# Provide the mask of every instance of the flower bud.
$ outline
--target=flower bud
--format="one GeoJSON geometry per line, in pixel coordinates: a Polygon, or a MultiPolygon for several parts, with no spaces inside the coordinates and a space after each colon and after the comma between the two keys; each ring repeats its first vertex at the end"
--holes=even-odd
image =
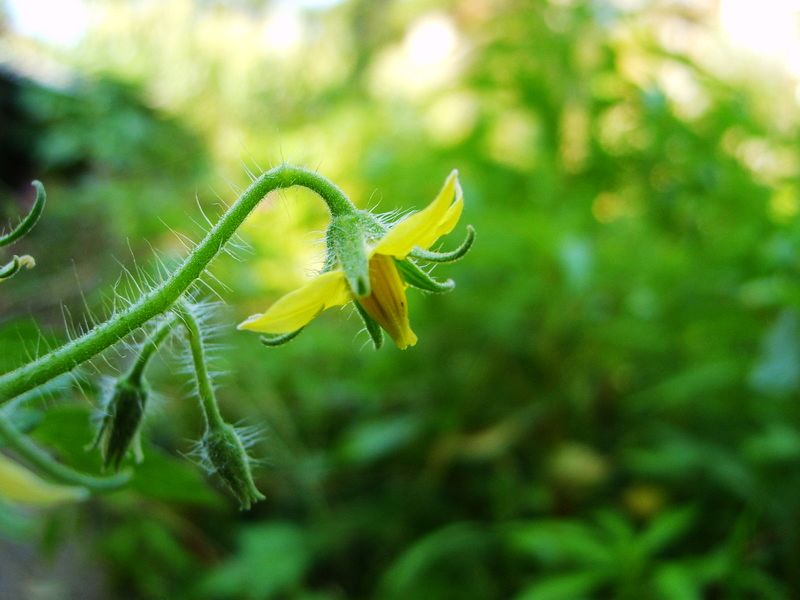
{"type": "Polygon", "coordinates": [[[239,436],[234,427],[229,424],[223,423],[216,424],[212,423],[207,430],[201,443],[204,456],[213,470],[217,473],[238,501],[242,510],[248,510],[254,502],[265,499],[263,495],[259,492],[254,483],[250,467],[250,460],[239,436]]]}
{"type": "Polygon", "coordinates": [[[112,394],[105,408],[105,414],[95,444],[100,446],[105,468],[112,467],[115,471],[119,470],[120,465],[128,450],[132,449],[137,462],[141,461],[141,448],[139,436],[139,432],[149,392],[146,383],[139,378],[123,377],[117,381],[113,389],[112,394]]]}

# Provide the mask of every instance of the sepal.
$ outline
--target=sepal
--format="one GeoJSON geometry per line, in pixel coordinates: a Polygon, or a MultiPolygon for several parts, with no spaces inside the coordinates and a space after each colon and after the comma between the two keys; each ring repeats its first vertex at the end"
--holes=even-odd
{"type": "Polygon", "coordinates": [[[360,219],[357,213],[340,215],[333,218],[327,232],[328,240],[328,247],[332,249],[336,259],[341,266],[347,280],[348,285],[353,294],[358,297],[369,295],[370,291],[369,262],[366,250],[366,245],[360,219]]]}
{"type": "Polygon", "coordinates": [[[110,397],[105,407],[105,414],[93,446],[99,447],[103,458],[104,468],[118,471],[122,461],[130,449],[133,453],[137,463],[142,461],[142,453],[140,439],[140,430],[149,394],[149,389],[145,381],[138,377],[130,377],[126,376],[118,380],[115,384],[110,397]]]}
{"type": "Polygon", "coordinates": [[[260,342],[265,346],[271,348],[281,346],[290,342],[293,340],[303,331],[304,327],[302,327],[290,333],[279,335],[269,336],[263,335],[259,337],[260,342]]]}
{"type": "Polygon", "coordinates": [[[404,281],[410,285],[421,290],[433,293],[443,293],[451,291],[455,286],[455,282],[451,279],[442,282],[433,278],[418,266],[409,260],[399,260],[395,259],[395,263],[404,281]]]}
{"type": "Polygon", "coordinates": [[[470,225],[468,225],[466,238],[457,248],[449,252],[435,252],[426,250],[419,248],[415,248],[410,255],[414,258],[430,262],[443,263],[448,263],[455,262],[461,259],[471,250],[475,237],[475,229],[470,225]]]}
{"type": "Polygon", "coordinates": [[[237,499],[241,510],[248,510],[253,503],[263,500],[265,496],[259,492],[254,483],[250,466],[250,459],[238,434],[232,425],[225,423],[216,423],[212,422],[207,429],[201,444],[203,454],[209,465],[220,477],[226,486],[237,499]]]}
{"type": "Polygon", "coordinates": [[[370,316],[359,302],[353,302],[354,305],[363,322],[376,350],[381,348],[384,340],[383,331],[378,323],[370,316]]]}

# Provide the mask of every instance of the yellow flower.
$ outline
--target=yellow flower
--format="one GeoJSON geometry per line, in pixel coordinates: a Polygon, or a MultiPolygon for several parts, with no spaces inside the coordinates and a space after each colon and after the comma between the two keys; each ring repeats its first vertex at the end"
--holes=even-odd
{"type": "MultiPolygon", "coordinates": [[[[351,289],[344,271],[340,268],[323,273],[302,287],[280,298],[265,313],[253,315],[239,325],[240,329],[272,334],[290,334],[302,328],[325,309],[346,304],[349,300],[355,302],[392,337],[398,347],[402,349],[414,345],[418,339],[410,327],[405,289],[407,285],[398,268],[397,260],[402,261],[415,251],[428,249],[442,236],[453,230],[463,210],[463,195],[455,169],[448,177],[443,187],[431,204],[421,211],[411,214],[380,234],[376,239],[364,241],[369,270],[369,293],[361,297],[351,289]]],[[[425,276],[416,266],[407,266],[425,276]]]]}
{"type": "Polygon", "coordinates": [[[75,501],[84,499],[88,496],[88,492],[85,488],[67,486],[49,483],[0,453],[0,499],[23,504],[42,506],[68,501],[75,501]]]}

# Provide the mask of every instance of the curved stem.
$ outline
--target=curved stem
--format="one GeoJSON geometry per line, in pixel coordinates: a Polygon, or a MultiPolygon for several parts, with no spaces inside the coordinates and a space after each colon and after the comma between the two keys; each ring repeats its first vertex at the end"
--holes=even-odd
{"type": "Polygon", "coordinates": [[[0,246],[10,245],[27,234],[36,224],[42,213],[46,202],[46,193],[44,187],[40,181],[36,180],[32,182],[36,192],[36,196],[34,204],[30,211],[14,229],[7,234],[0,236],[0,246]]]}
{"type": "Polygon", "coordinates": [[[204,346],[201,333],[196,319],[189,308],[182,302],[177,302],[173,309],[180,319],[186,330],[194,367],[201,409],[207,427],[211,424],[220,426],[224,425],[224,421],[220,413],[213,387],[207,368],[204,346]]]}
{"type": "Polygon", "coordinates": [[[15,255],[10,262],[0,267],[0,281],[3,281],[14,276],[24,267],[29,269],[35,266],[35,261],[32,256],[27,255],[19,256],[15,255]]]}
{"type": "Polygon", "coordinates": [[[127,376],[130,381],[140,382],[149,360],[169,334],[178,321],[177,316],[169,318],[159,325],[157,329],[145,340],[136,359],[128,371],[127,376]]]}
{"type": "Polygon", "coordinates": [[[108,477],[96,477],[72,469],[55,461],[50,455],[36,445],[27,437],[16,429],[4,416],[0,414],[0,435],[9,447],[27,462],[54,480],[63,483],[81,486],[96,491],[109,491],[122,487],[129,481],[131,476],[130,472],[124,472],[108,477]]]}
{"type": "Polygon", "coordinates": [[[145,295],[138,301],[80,337],[30,363],[0,377],[0,403],[5,402],[81,364],[170,307],[202,273],[258,203],[272,190],[300,185],[319,193],[334,216],[355,212],[355,207],[337,186],[322,176],[309,170],[282,164],[266,172],[252,183],[174,272],[168,280],[145,295]]]}

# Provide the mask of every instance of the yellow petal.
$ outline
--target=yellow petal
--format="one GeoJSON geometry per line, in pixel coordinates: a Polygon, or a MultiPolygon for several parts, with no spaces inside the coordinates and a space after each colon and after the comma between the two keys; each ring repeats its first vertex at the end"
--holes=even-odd
{"type": "Polygon", "coordinates": [[[427,249],[440,237],[449,233],[454,229],[460,218],[464,207],[463,194],[459,185],[457,183],[456,199],[451,205],[440,222],[434,234],[433,240],[425,246],[419,246],[422,248],[427,249]]]}
{"type": "Polygon", "coordinates": [[[392,227],[373,249],[373,254],[384,254],[404,259],[415,246],[425,249],[429,248],[438,238],[452,230],[457,222],[463,208],[463,194],[457,176],[457,171],[453,170],[448,177],[442,189],[430,205],[424,209],[410,215],[392,227]]]}
{"type": "Polygon", "coordinates": [[[281,334],[294,332],[304,326],[325,309],[344,304],[352,299],[343,271],[338,270],[324,273],[314,279],[302,287],[278,299],[265,313],[253,315],[239,325],[238,329],[267,333],[281,334]]]}
{"type": "Polygon", "coordinates": [[[67,501],[78,501],[88,497],[88,492],[85,488],[67,486],[49,483],[2,454],[0,454],[0,499],[7,500],[11,502],[39,506],[49,505],[67,501]]]}
{"type": "Polygon", "coordinates": [[[371,317],[390,335],[400,350],[417,343],[417,338],[409,324],[405,287],[392,258],[382,254],[376,254],[370,260],[369,266],[371,289],[370,294],[357,300],[371,317]]]}

